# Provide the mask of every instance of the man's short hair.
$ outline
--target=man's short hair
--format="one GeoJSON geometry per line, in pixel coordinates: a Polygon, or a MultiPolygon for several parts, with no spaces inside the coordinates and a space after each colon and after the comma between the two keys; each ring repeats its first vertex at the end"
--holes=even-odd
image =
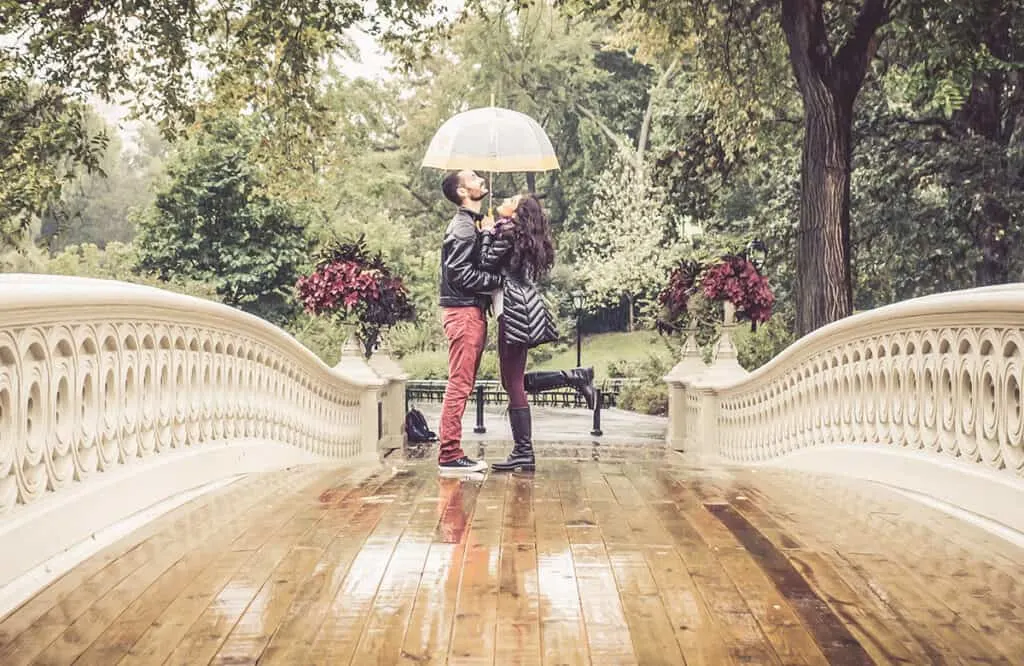
{"type": "Polygon", "coordinates": [[[462,199],[458,193],[458,189],[462,183],[458,172],[451,172],[444,177],[442,184],[442,191],[447,199],[457,206],[463,204],[462,199]]]}

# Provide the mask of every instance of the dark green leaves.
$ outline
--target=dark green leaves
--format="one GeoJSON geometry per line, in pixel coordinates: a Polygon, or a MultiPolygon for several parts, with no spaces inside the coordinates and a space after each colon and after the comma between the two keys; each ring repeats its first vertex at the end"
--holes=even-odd
{"type": "Polygon", "coordinates": [[[182,146],[168,166],[168,184],[157,192],[156,200],[139,221],[140,270],[156,272],[163,280],[181,276],[214,284],[222,301],[281,324],[295,311],[290,292],[298,274],[298,267],[306,261],[309,247],[302,224],[290,207],[266,194],[259,168],[249,160],[255,137],[244,122],[227,120],[207,125],[204,132],[182,146]]]}

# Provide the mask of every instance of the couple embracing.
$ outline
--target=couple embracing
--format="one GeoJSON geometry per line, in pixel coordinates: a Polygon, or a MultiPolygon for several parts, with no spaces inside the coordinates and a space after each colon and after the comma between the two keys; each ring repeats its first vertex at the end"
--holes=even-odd
{"type": "Polygon", "coordinates": [[[592,368],[577,368],[565,371],[525,372],[528,348],[556,338],[549,314],[542,304],[535,283],[545,277],[555,261],[549,221],[535,196],[512,197],[499,205],[497,223],[486,219],[480,209],[488,192],[485,180],[471,170],[448,174],[442,182],[442,193],[459,208],[445,232],[442,248],[440,298],[444,331],[449,344],[449,377],[441,411],[439,465],[440,472],[482,472],[488,465],[469,458],[462,449],[462,418],[475,381],[487,334],[486,309],[493,304],[498,330],[498,349],[501,380],[509,398],[509,417],[515,447],[506,461],[492,464],[493,471],[532,470],[535,466],[532,442],[532,420],[526,394],[566,387],[576,387],[593,410],[595,398],[592,368]]]}

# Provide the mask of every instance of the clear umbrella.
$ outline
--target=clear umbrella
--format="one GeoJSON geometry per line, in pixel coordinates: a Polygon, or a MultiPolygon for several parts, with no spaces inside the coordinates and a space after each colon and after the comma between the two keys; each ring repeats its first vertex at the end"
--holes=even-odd
{"type": "Polygon", "coordinates": [[[493,106],[475,109],[458,114],[445,122],[433,137],[423,161],[423,166],[449,170],[469,169],[493,172],[533,172],[559,169],[559,164],[552,145],[543,128],[531,117],[516,111],[493,106]]]}
{"type": "Polygon", "coordinates": [[[541,126],[532,118],[521,112],[493,106],[474,109],[453,116],[442,125],[432,139],[421,166],[449,170],[475,170],[489,172],[540,172],[558,169],[559,164],[550,140],[541,126]]]}

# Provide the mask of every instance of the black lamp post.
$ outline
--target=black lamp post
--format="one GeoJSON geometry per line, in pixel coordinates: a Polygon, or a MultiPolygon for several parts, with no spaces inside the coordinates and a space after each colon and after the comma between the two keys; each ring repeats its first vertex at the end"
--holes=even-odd
{"type": "Polygon", "coordinates": [[[767,247],[763,241],[756,238],[749,242],[746,248],[745,253],[747,257],[758,271],[763,271],[767,259],[768,251],[767,247]]]}
{"type": "Polygon", "coordinates": [[[571,294],[573,304],[576,316],[577,359],[576,367],[582,367],[581,358],[581,321],[585,300],[585,293],[580,290],[574,290],[571,294]]]}

